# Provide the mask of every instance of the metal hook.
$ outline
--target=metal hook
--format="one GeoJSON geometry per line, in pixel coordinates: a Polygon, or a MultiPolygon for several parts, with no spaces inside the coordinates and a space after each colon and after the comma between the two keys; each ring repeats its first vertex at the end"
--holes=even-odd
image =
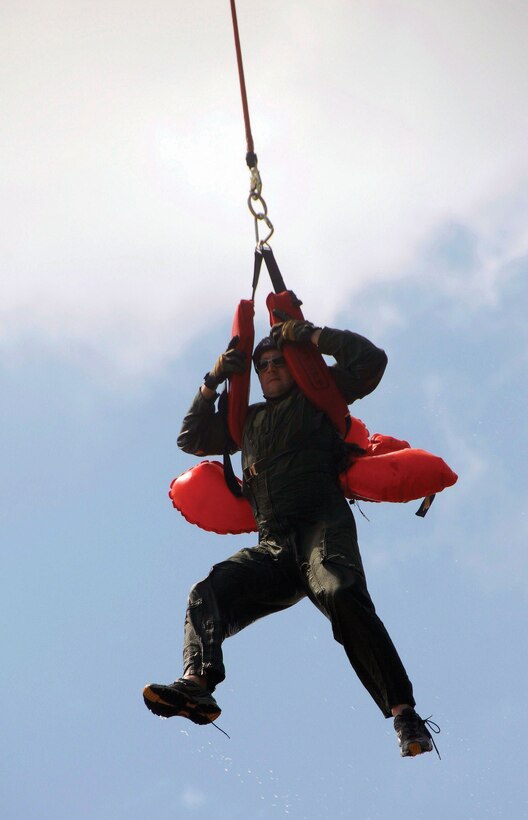
{"type": "Polygon", "coordinates": [[[250,170],[251,177],[250,180],[250,191],[247,202],[249,210],[254,219],[255,229],[255,233],[257,248],[267,244],[274,232],[274,227],[268,216],[268,209],[267,204],[261,194],[262,188],[262,181],[256,163],[250,170]],[[269,232],[264,239],[260,239],[259,222],[264,222],[269,232]]]}

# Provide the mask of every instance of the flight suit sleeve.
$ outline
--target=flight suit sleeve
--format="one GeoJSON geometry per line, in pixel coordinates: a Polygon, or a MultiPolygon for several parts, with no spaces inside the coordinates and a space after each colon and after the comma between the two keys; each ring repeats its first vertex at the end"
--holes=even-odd
{"type": "Polygon", "coordinates": [[[177,442],[180,449],[187,453],[199,456],[216,455],[221,455],[227,450],[231,453],[236,452],[237,448],[228,434],[226,421],[221,413],[215,408],[215,400],[205,399],[199,389],[192,404],[184,418],[177,442]]]}
{"type": "Polygon", "coordinates": [[[318,343],[319,351],[324,354],[334,356],[337,365],[331,365],[330,370],[338,386],[348,404],[369,394],[377,387],[383,375],[388,361],[386,353],[364,337],[359,334],[346,330],[340,330],[324,327],[321,332],[318,343]]]}

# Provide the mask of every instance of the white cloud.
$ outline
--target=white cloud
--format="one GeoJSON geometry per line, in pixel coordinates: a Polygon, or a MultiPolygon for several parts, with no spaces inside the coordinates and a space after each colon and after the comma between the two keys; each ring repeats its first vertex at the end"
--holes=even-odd
{"type": "Polygon", "coordinates": [[[507,193],[475,210],[471,216],[471,222],[466,224],[454,223],[444,225],[425,249],[419,264],[422,275],[434,279],[436,288],[449,296],[451,300],[467,313],[473,313],[484,307],[495,308],[500,305],[501,297],[512,278],[520,276],[525,278],[528,267],[528,230],[526,221],[528,214],[528,183],[515,190],[507,193]]]}
{"type": "MultiPolygon", "coordinates": [[[[180,351],[183,334],[189,340],[212,320],[229,319],[237,298],[249,297],[253,230],[245,205],[248,177],[243,160],[245,148],[228,9],[210,1],[191,11],[188,4],[161,3],[155,16],[147,3],[122,3],[71,4],[67,13],[50,1],[30,10],[3,12],[4,126],[0,146],[6,164],[2,179],[0,259],[2,283],[0,347],[6,357],[37,346],[133,375],[160,370],[180,351]]],[[[270,215],[277,229],[274,245],[288,284],[302,295],[309,314],[317,304],[318,321],[328,321],[362,285],[407,274],[430,237],[444,224],[458,223],[477,233],[483,272],[474,282],[484,300],[494,299],[506,261],[527,253],[528,109],[527,11],[524,2],[441,2],[437,4],[376,2],[284,3],[273,0],[265,8],[239,9],[254,134],[270,215]]]]}

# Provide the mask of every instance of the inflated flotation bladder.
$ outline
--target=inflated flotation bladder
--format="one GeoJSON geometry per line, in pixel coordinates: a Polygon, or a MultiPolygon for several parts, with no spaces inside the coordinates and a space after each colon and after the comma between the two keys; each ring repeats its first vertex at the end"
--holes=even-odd
{"type": "MultiPolygon", "coordinates": [[[[364,455],[357,455],[348,469],[340,475],[340,484],[346,498],[377,502],[405,502],[431,496],[454,484],[458,477],[441,458],[421,449],[410,448],[408,442],[379,434],[374,434],[370,439],[364,455]]],[[[169,494],[173,504],[189,522],[219,534],[239,534],[258,530],[251,507],[246,498],[235,498],[226,485],[223,474],[223,468],[220,462],[204,461],[188,470],[172,482],[169,494]]]]}
{"type": "Polygon", "coordinates": [[[197,525],[203,529],[221,534],[238,534],[256,531],[257,527],[250,504],[244,497],[237,498],[230,492],[225,481],[222,462],[205,460],[180,475],[171,483],[169,494],[173,504],[190,523],[197,525]]]}
{"type": "Polygon", "coordinates": [[[365,455],[354,458],[350,467],[340,475],[340,485],[347,498],[378,502],[405,502],[431,496],[454,484],[458,477],[443,459],[424,450],[413,448],[406,442],[392,437],[375,434],[371,439],[365,455]]]}
{"type": "Polygon", "coordinates": [[[347,421],[347,431],[344,440],[347,444],[350,444],[360,451],[364,451],[366,452],[369,446],[369,432],[363,421],[348,414],[347,421]]]}

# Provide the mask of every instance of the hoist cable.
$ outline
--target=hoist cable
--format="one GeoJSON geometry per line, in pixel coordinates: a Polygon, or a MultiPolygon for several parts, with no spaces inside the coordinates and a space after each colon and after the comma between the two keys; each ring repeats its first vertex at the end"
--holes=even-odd
{"type": "Polygon", "coordinates": [[[251,169],[257,165],[257,158],[254,149],[254,144],[251,129],[249,110],[243,64],[235,0],[230,0],[234,37],[242,103],[247,146],[246,162],[251,169]]]}
{"type": "Polygon", "coordinates": [[[241,48],[235,0],[230,0],[237,63],[247,146],[246,162],[250,170],[250,190],[247,202],[249,210],[254,220],[256,245],[258,249],[267,245],[274,232],[274,227],[268,215],[267,205],[262,195],[262,182],[259,171],[257,157],[254,148],[254,144],[251,127],[241,48]],[[263,223],[268,231],[264,238],[260,238],[260,227],[263,223]]]}

